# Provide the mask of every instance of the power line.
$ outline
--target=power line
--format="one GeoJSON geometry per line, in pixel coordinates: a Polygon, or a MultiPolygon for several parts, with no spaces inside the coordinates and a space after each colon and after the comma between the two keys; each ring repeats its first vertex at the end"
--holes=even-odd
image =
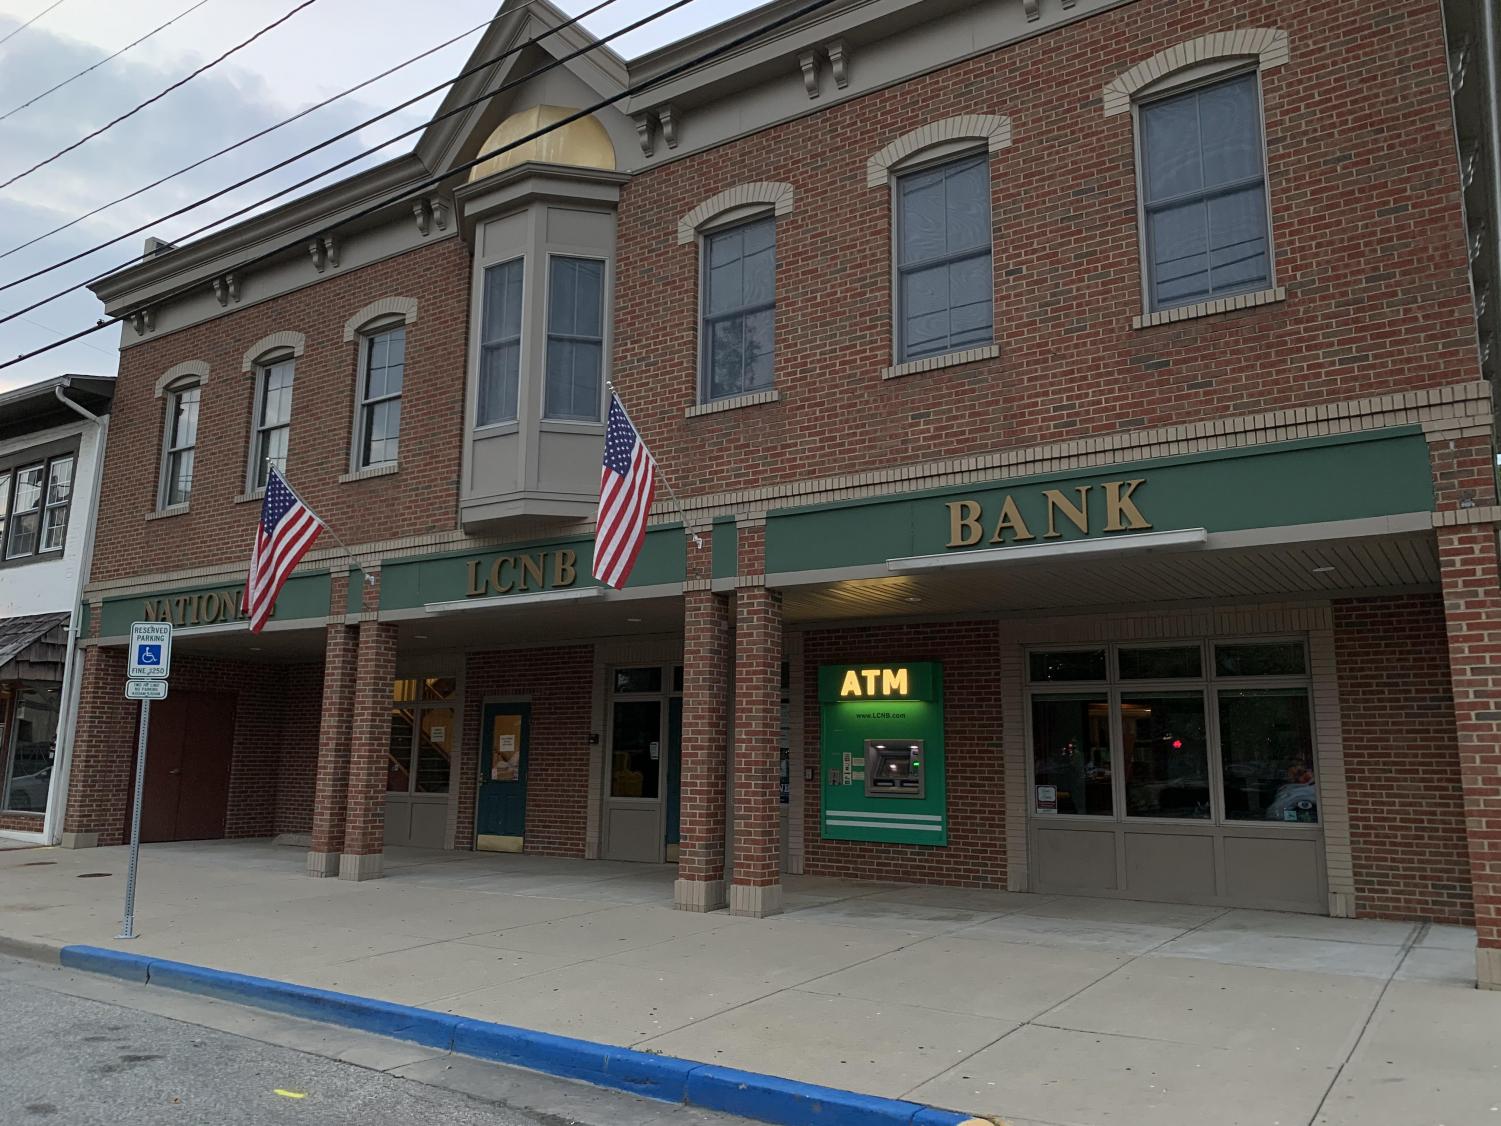
{"type": "MultiPolygon", "coordinates": [[[[414,133],[423,131],[436,122],[455,115],[518,86],[687,5],[694,0],[674,0],[669,5],[572,52],[558,57],[528,73],[504,83],[495,89],[443,112],[426,122],[399,133],[375,146],[357,153],[263,198],[220,217],[180,236],[179,240],[192,238],[271,203],[341,169],[358,162],[414,133]]],[[[431,89],[373,118],[205,197],[83,252],[0,286],[1,292],[68,264],[149,228],[158,223],[185,213],[295,162],[305,156],[340,140],[459,80],[455,78],[431,89]]],[[[132,257],[80,282],[53,293],[22,308],[19,313],[29,312],[133,264],[137,258],[132,257]]],[[[537,36],[468,71],[465,75],[494,66],[507,55],[519,52],[542,38],[537,36]]],[[[581,19],[616,0],[606,0],[577,18],[581,19]]],[[[0,317],[1,325],[18,314],[0,317]]],[[[552,34],[565,25],[560,25],[545,34],[552,34]]]]}
{"type": "MultiPolygon", "coordinates": [[[[685,60],[642,82],[573,112],[548,125],[417,183],[406,187],[339,220],[319,233],[329,233],[345,225],[370,216],[389,206],[440,184],[451,177],[536,140],[617,103],[675,79],[710,61],[735,52],[758,37],[791,24],[838,1],[834,0],[812,0],[805,4],[772,20],[762,27],[742,34],[716,47],[685,60]]],[[[102,318],[94,325],[7,361],[0,362],[0,371],[122,322],[131,314],[102,318]]],[[[236,269],[242,269],[302,246],[306,235],[299,237],[237,262],[236,269]]],[[[196,280],[172,289],[154,298],[151,304],[160,304],[199,288],[202,283],[196,280]]]]}
{"type": "Polygon", "coordinates": [[[209,1],[197,0],[192,5],[140,37],[109,55],[34,96],[27,101],[0,115],[0,121],[3,121],[95,70],[149,39],[209,1]]]}
{"type": "MultiPolygon", "coordinates": [[[[19,319],[26,323],[42,329],[50,333],[57,333],[63,330],[25,316],[20,316],[19,319]]],[[[103,354],[110,355],[118,354],[113,350],[99,347],[86,340],[79,341],[79,343],[103,354]]]]}
{"type": "MultiPolygon", "coordinates": [[[[159,216],[96,245],[0,285],[2,292],[71,264],[176,217],[185,214],[332,145],[373,125],[476,73],[488,69],[546,37],[553,35],[595,14],[617,0],[602,0],[591,8],[552,27],[541,35],[518,44],[446,81],[410,97],[397,105],[263,169],[164,215],[159,216]]],[[[104,205],[47,233],[62,230],[116,203],[132,197],[262,136],[338,98],[342,97],[448,45],[477,29],[467,32],[325,101],[203,159],[109,204],[104,205]]],[[[179,236],[179,240],[193,237],[322,177],[426,127],[421,124],[395,136],[377,146],[301,181],[248,207],[221,217],[206,225],[179,236]]],[[[100,274],[43,299],[22,311],[28,311],[130,264],[128,260],[100,274]]],[[[610,34],[598,42],[606,42],[656,19],[690,0],[681,0],[675,5],[610,34]]],[[[557,60],[533,72],[528,77],[538,75],[591,49],[587,46],[562,60],[557,60]]],[[[432,120],[440,120],[495,94],[499,89],[438,116],[432,120]]],[[[0,254],[3,258],[47,236],[42,235],[0,254]]],[[[537,1],[531,0],[512,11],[518,11],[537,1]]],[[[510,89],[514,82],[500,89],[510,89]]],[[[487,26],[492,20],[478,26],[487,26]]]]}
{"type": "Polygon", "coordinates": [[[17,27],[0,39],[0,46],[2,46],[12,38],[32,25],[61,4],[64,0],[54,0],[54,2],[17,27]]]}
{"type": "MultiPolygon", "coordinates": [[[[265,128],[135,190],[98,206],[64,223],[0,253],[2,259],[88,219],[114,206],[127,201],[269,134],[366,87],[455,43],[492,23],[494,19],[484,21],[430,49],[408,59],[347,89],[337,93],[265,128]]],[[[50,271],[129,236],[137,229],[47,269],[19,280],[24,281],[50,271]]],[[[537,0],[529,0],[516,11],[529,6],[537,0]]]]}
{"type": "Polygon", "coordinates": [[[79,147],[181,87],[196,77],[253,42],[317,1],[312,0],[303,1],[279,18],[256,32],[248,38],[164,89],[160,92],[29,168],[0,183],[0,189],[6,188],[79,147]]]}

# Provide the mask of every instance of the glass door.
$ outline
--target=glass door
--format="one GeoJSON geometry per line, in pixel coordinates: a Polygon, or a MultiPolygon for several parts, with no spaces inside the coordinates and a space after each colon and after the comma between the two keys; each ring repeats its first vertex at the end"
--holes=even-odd
{"type": "Polygon", "coordinates": [[[603,853],[606,859],[658,863],[665,861],[668,838],[676,836],[677,762],[681,732],[679,668],[672,666],[639,666],[611,670],[606,752],[604,804],[602,822],[603,853]]]}

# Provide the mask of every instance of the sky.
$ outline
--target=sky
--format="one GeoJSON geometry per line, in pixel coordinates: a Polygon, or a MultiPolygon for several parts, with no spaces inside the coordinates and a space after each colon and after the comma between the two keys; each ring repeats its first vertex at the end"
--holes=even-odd
{"type": "MultiPolygon", "coordinates": [[[[477,29],[457,43],[274,133],[0,260],[0,286],[150,222],[149,229],[39,278],[0,291],[0,317],[71,286],[70,294],[0,325],[0,363],[97,322],[104,308],[81,284],[138,256],[148,233],[170,241],[426,121],[440,103],[442,92],[305,159],[173,220],[161,217],[459,74],[500,0],[438,0],[415,8],[397,0],[316,0],[312,5],[166,98],[0,192],[0,254],[470,29],[477,29]]],[[[210,0],[151,39],[0,123],[0,182],[22,171],[153,95],[296,6],[299,0],[210,0]]],[[[67,0],[0,45],[0,116],[191,7],[194,0],[67,0]]],[[[0,392],[62,373],[114,374],[121,327],[112,325],[78,341],[0,371],[0,392]]],[[[610,44],[631,58],[756,6],[755,0],[697,0],[610,44]]],[[[601,36],[659,9],[666,0],[616,0],[585,23],[601,36]]],[[[0,0],[0,39],[46,8],[50,0],[0,0]]],[[[411,150],[416,134],[372,156],[370,164],[411,150]]],[[[570,15],[590,7],[597,0],[553,0],[570,15]]],[[[362,166],[356,165],[300,190],[314,190],[362,166]]]]}

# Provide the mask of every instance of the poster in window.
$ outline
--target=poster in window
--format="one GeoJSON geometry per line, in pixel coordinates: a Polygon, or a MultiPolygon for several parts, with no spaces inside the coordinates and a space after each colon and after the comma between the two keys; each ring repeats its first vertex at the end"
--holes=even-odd
{"type": "Polygon", "coordinates": [[[521,716],[505,714],[493,716],[492,737],[492,757],[490,780],[494,782],[514,782],[519,780],[521,760],[521,716]]]}

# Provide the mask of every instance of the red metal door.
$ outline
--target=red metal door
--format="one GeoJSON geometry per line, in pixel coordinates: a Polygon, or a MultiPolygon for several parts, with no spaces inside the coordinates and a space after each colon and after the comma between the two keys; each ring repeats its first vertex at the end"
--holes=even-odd
{"type": "Polygon", "coordinates": [[[236,697],[230,693],[204,693],[173,691],[166,700],[152,703],[142,818],[142,842],[221,839],[225,830],[233,740],[236,697]]]}

